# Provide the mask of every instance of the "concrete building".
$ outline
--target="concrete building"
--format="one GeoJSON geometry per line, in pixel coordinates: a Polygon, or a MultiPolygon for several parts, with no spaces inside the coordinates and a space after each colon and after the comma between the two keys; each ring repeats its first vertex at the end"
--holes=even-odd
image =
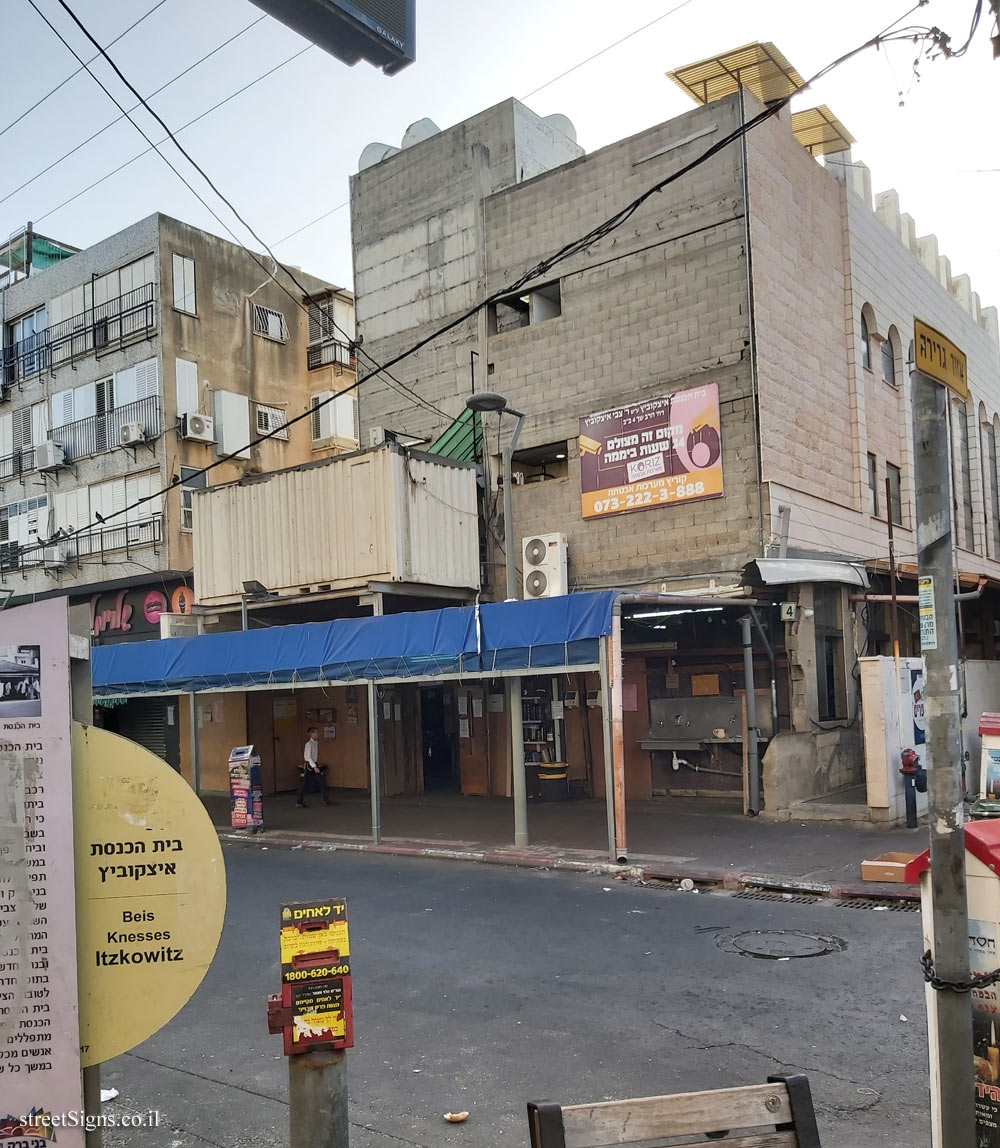
{"type": "MultiPolygon", "coordinates": [[[[396,376],[457,419],[472,388],[496,390],[527,415],[515,458],[514,514],[520,539],[566,536],[569,590],[612,586],[697,593],[691,612],[653,614],[625,631],[626,759],[629,796],[735,794],[747,786],[747,737],[718,716],[746,691],[740,636],[733,611],[718,612],[702,598],[751,594],[760,602],[754,652],[766,811],[773,816],[823,815],[816,798],[834,815],[886,816],[865,791],[858,660],[888,649],[890,609],[873,599],[887,567],[887,516],[893,523],[902,594],[914,593],[915,553],[908,354],[915,315],[942,331],[968,353],[971,401],[952,410],[959,567],[964,590],[986,578],[983,599],[965,604],[967,655],[995,658],[993,585],[1000,585],[1000,522],[996,446],[1000,393],[996,309],[983,307],[964,276],[953,276],[932,235],[919,238],[891,192],[872,200],[865,168],[852,159],[848,132],[826,108],[772,116],[654,195],[618,228],[523,284],[524,272],[611,217],[802,83],[772,45],[756,45],[672,74],[700,105],[684,115],[584,156],[565,121],[545,121],[509,100],[443,132],[425,129],[404,149],[369,149],[351,187],[357,315],[365,346],[379,360],[396,354],[490,296],[495,302],[395,367],[396,376]]],[[[361,399],[361,428],[399,425],[432,441],[445,425],[373,379],[361,399]]],[[[495,475],[505,424],[488,423],[486,462],[495,475]]],[[[898,624],[904,653],[917,652],[912,607],[903,607],[898,624]]],[[[497,538],[495,515],[483,531],[497,538]]]]}
{"type": "MultiPolygon", "coordinates": [[[[190,614],[194,600],[192,497],[196,489],[357,449],[356,399],[352,391],[326,404],[325,400],[355,383],[353,296],[314,276],[295,270],[304,292],[284,273],[271,274],[271,260],[158,213],[80,252],[51,242],[7,243],[0,293],[2,345],[0,400],[0,584],[16,602],[58,593],[90,605],[95,642],[159,637],[162,612],[190,614]],[[273,438],[250,447],[251,440],[273,430],[273,438]],[[206,475],[201,469],[233,455],[206,475]],[[313,416],[286,426],[314,406],[313,416]]],[[[177,726],[150,700],[159,739],[177,726]]],[[[164,753],[151,734],[139,738],[164,753]]],[[[176,763],[176,745],[164,754],[176,763]]]]}

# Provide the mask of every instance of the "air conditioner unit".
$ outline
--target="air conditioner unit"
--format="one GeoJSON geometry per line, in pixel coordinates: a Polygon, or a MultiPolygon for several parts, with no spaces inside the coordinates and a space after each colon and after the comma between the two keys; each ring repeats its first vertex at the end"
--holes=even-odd
{"type": "Polygon", "coordinates": [[[146,438],[144,424],[136,422],[132,423],[123,424],[120,429],[120,433],[119,442],[121,447],[128,447],[137,445],[144,442],[146,438]]]}
{"type": "Polygon", "coordinates": [[[197,413],[188,413],[183,415],[182,421],[181,436],[186,440],[210,444],[215,444],[214,419],[210,416],[197,413]]]}
{"type": "Polygon", "coordinates": [[[567,554],[568,547],[566,536],[560,532],[533,536],[522,539],[523,591],[525,600],[562,595],[568,593],[567,554]]]}
{"type": "Polygon", "coordinates": [[[36,447],[35,452],[36,464],[39,470],[44,471],[54,470],[65,464],[65,453],[62,445],[53,441],[45,441],[36,447]]]}
{"type": "Polygon", "coordinates": [[[43,560],[43,565],[48,568],[61,567],[67,565],[71,556],[71,551],[69,546],[65,544],[57,544],[44,547],[42,552],[43,560]]]}
{"type": "Polygon", "coordinates": [[[376,447],[383,444],[387,439],[387,433],[385,428],[381,426],[373,426],[369,428],[369,447],[376,447]]]}

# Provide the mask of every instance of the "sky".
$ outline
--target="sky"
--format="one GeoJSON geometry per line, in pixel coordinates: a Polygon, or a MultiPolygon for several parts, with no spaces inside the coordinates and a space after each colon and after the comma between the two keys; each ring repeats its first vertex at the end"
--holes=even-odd
{"type": "MultiPolygon", "coordinates": [[[[350,68],[297,36],[245,0],[166,0],[108,51],[117,64],[174,131],[277,66],[278,70],[178,134],[178,138],[261,237],[282,260],[345,287],[352,283],[347,183],[367,142],[399,144],[408,124],[426,116],[444,129],[512,95],[541,115],[559,112],[572,119],[581,145],[590,152],[689,110],[692,101],[665,76],[666,71],[756,40],[772,41],[806,78],[908,13],[908,0],[622,0],[615,4],[593,0],[417,0],[417,62],[392,78],[363,62],[350,68]],[[235,34],[233,41],[157,95],[151,94],[235,34]],[[651,21],[651,26],[606,51],[601,51],[651,21]]],[[[955,274],[968,273],[984,304],[1000,305],[1000,62],[991,59],[989,1],[977,37],[964,57],[914,63],[917,50],[910,41],[863,52],[796,99],[793,111],[826,102],[856,138],[852,156],[871,167],[874,191],[895,187],[919,234],[935,232],[955,274]]],[[[79,67],[27,0],[0,0],[4,84],[0,104],[0,235],[8,235],[33,219],[39,232],[83,248],[158,210],[229,238],[228,233],[154,151],[89,190],[84,189],[150,146],[124,118],[37,179],[32,178],[121,113],[88,74],[82,71],[7,131],[2,130],[79,67]]],[[[108,45],[157,0],[67,0],[100,44],[108,45]]],[[[940,26],[958,46],[967,38],[976,0],[930,0],[902,22],[940,26]]],[[[260,247],[169,143],[163,149],[242,242],[260,247]]],[[[86,60],[94,51],[56,0],[34,1],[86,60]]],[[[93,67],[128,109],[136,102],[102,61],[93,67]]],[[[154,142],[163,131],[141,108],[134,115],[154,142]]]]}

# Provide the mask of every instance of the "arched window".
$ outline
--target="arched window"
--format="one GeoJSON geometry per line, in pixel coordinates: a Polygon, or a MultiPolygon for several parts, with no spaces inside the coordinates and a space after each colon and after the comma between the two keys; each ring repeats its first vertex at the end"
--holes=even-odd
{"type": "Polygon", "coordinates": [[[890,328],[888,333],[881,346],[882,376],[885,381],[893,386],[897,386],[896,369],[896,344],[898,337],[894,328],[890,328]]]}
{"type": "Polygon", "coordinates": [[[861,316],[862,361],[863,368],[867,370],[871,370],[870,335],[867,319],[863,309],[861,316]]]}
{"type": "Polygon", "coordinates": [[[1000,481],[998,481],[998,466],[997,447],[1000,436],[1000,416],[994,416],[992,422],[986,423],[986,441],[983,445],[991,499],[991,505],[988,517],[993,550],[992,558],[1000,558],[1000,481]]]}

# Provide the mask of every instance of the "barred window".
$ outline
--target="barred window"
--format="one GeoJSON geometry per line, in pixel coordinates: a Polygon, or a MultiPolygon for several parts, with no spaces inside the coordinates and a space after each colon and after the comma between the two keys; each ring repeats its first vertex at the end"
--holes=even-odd
{"type": "Polygon", "coordinates": [[[254,333],[275,341],[286,342],[288,338],[288,328],[284,317],[282,313],[255,303],[252,307],[253,315],[253,329],[254,333]]]}
{"type": "Polygon", "coordinates": [[[281,409],[256,403],[256,425],[257,433],[266,435],[274,432],[273,437],[285,440],[289,439],[285,412],[281,409]]]}

